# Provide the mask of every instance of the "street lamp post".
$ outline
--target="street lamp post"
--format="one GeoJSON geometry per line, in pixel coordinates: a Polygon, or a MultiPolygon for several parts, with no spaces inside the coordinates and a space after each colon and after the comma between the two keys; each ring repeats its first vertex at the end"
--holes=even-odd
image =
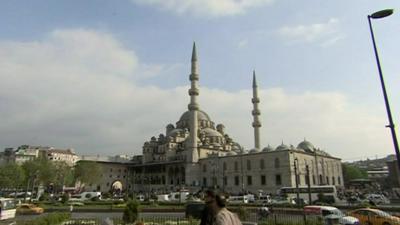
{"type": "Polygon", "coordinates": [[[370,15],[368,15],[368,19],[371,36],[373,44],[374,50],[375,55],[378,68],[379,75],[385,102],[386,109],[389,122],[390,123],[386,127],[390,128],[392,136],[393,144],[395,149],[398,168],[399,168],[400,171],[400,152],[395,129],[395,125],[393,122],[391,111],[387,94],[385,85],[382,71],[379,58],[372,26],[371,19],[378,19],[383,18],[389,16],[393,13],[393,9],[386,9],[374,13],[370,15]]]}

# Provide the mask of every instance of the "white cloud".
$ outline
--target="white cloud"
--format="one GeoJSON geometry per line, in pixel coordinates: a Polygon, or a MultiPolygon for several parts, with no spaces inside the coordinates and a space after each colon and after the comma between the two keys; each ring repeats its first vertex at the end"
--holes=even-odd
{"type": "Polygon", "coordinates": [[[209,16],[214,17],[235,15],[244,13],[248,10],[252,8],[258,7],[269,4],[273,2],[273,0],[132,0],[134,3],[151,6],[165,10],[174,12],[178,14],[193,14],[199,16],[209,16]]]}
{"type": "MultiPolygon", "coordinates": [[[[163,69],[170,66],[140,62],[134,51],[128,50],[109,34],[89,30],[79,29],[77,30],[59,30],[51,33],[42,40],[34,42],[12,42],[0,41],[0,114],[2,121],[0,125],[0,139],[1,147],[15,147],[22,144],[44,145],[75,148],[79,154],[139,154],[143,143],[151,137],[163,132],[167,123],[175,123],[186,109],[189,99],[187,94],[188,86],[164,89],[154,86],[139,86],[136,79],[145,79],[146,76],[140,75],[143,67],[155,67],[151,75],[162,73],[163,69]]],[[[285,143],[295,145],[305,137],[316,145],[338,156],[347,157],[376,154],[377,150],[391,149],[389,133],[383,126],[385,117],[377,117],[339,93],[328,93],[309,92],[293,95],[282,89],[260,89],[261,102],[262,140],[264,147],[267,143],[277,146],[283,138],[285,143]]],[[[235,93],[201,87],[199,99],[202,109],[209,113],[215,123],[224,123],[227,131],[235,140],[248,148],[252,147],[251,108],[251,90],[243,90],[235,93]]]]}
{"type": "Polygon", "coordinates": [[[330,18],[326,23],[319,23],[307,25],[285,26],[281,28],[277,31],[278,35],[285,39],[286,41],[291,42],[304,42],[308,43],[321,42],[323,46],[331,45],[339,40],[344,38],[344,35],[340,33],[339,27],[340,23],[338,19],[334,18],[330,18]]]}

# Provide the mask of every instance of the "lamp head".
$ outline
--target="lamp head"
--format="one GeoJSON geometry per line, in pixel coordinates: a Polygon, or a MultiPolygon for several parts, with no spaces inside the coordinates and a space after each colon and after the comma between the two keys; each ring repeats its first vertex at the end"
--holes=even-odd
{"type": "Polygon", "coordinates": [[[391,13],[392,15],[394,10],[392,9],[384,9],[386,10],[382,10],[374,13],[369,16],[370,18],[377,19],[383,18],[391,15],[391,13]]]}

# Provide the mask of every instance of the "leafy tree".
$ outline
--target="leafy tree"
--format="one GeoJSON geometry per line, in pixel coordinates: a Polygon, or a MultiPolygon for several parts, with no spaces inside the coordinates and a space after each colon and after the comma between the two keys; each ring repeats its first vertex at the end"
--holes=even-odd
{"type": "Polygon", "coordinates": [[[367,172],[367,171],[357,167],[353,165],[347,164],[342,164],[342,166],[344,182],[346,185],[350,180],[357,179],[365,179],[368,177],[367,172]]]}
{"type": "Polygon", "coordinates": [[[23,169],[18,165],[14,163],[9,163],[2,166],[0,166],[0,188],[7,188],[14,189],[22,187],[25,179],[25,173],[23,169]]]}
{"type": "Polygon", "coordinates": [[[66,162],[62,161],[58,162],[53,162],[55,170],[56,171],[55,176],[53,183],[54,183],[55,189],[61,191],[63,186],[70,186],[74,184],[74,180],[72,167],[67,164],[66,162]]]}
{"type": "Polygon", "coordinates": [[[134,223],[138,217],[139,209],[138,210],[139,204],[134,200],[129,200],[127,203],[125,208],[123,212],[123,218],[124,223],[134,223]]]}
{"type": "Polygon", "coordinates": [[[55,178],[56,174],[56,170],[54,164],[50,161],[44,158],[39,158],[37,159],[25,162],[22,166],[25,171],[27,175],[27,179],[30,179],[31,181],[35,180],[35,181],[44,185],[47,186],[53,182],[55,178]]]}
{"type": "Polygon", "coordinates": [[[81,186],[85,184],[91,184],[96,183],[99,179],[102,172],[101,167],[98,163],[94,162],[86,161],[78,161],[75,166],[74,171],[74,176],[76,180],[76,181],[80,181],[81,185],[81,186]]]}

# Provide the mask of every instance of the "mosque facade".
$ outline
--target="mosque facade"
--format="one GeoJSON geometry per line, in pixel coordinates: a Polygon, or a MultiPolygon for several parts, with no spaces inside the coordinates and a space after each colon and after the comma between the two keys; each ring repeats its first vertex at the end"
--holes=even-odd
{"type": "MultiPolygon", "coordinates": [[[[282,187],[294,187],[297,179],[299,186],[306,186],[309,181],[311,185],[334,185],[338,187],[343,187],[343,180],[341,160],[316,147],[306,139],[295,146],[287,146],[283,143],[275,148],[268,146],[263,149],[260,145],[260,130],[261,126],[259,104],[258,89],[255,72],[253,72],[253,95],[251,101],[253,105],[252,115],[253,119],[252,126],[254,130],[254,148],[247,151],[226,132],[224,124],[216,124],[205,111],[201,110],[198,101],[198,97],[200,93],[199,86],[198,60],[195,43],[192,51],[191,66],[191,72],[189,78],[191,84],[188,92],[190,100],[187,111],[183,113],[178,121],[174,124],[168,124],[165,129],[165,133],[154,136],[143,144],[143,155],[134,156],[132,161],[128,163],[114,163],[118,170],[126,171],[119,165],[128,167],[126,178],[122,183],[122,188],[129,191],[140,192],[166,193],[184,188],[194,192],[206,188],[215,187],[231,193],[255,192],[262,190],[269,193],[275,193],[282,187]]],[[[113,185],[109,182],[101,182],[108,184],[98,186],[97,190],[104,191],[110,190],[113,185]]],[[[113,163],[107,163],[108,167],[113,167],[113,163]]]]}

